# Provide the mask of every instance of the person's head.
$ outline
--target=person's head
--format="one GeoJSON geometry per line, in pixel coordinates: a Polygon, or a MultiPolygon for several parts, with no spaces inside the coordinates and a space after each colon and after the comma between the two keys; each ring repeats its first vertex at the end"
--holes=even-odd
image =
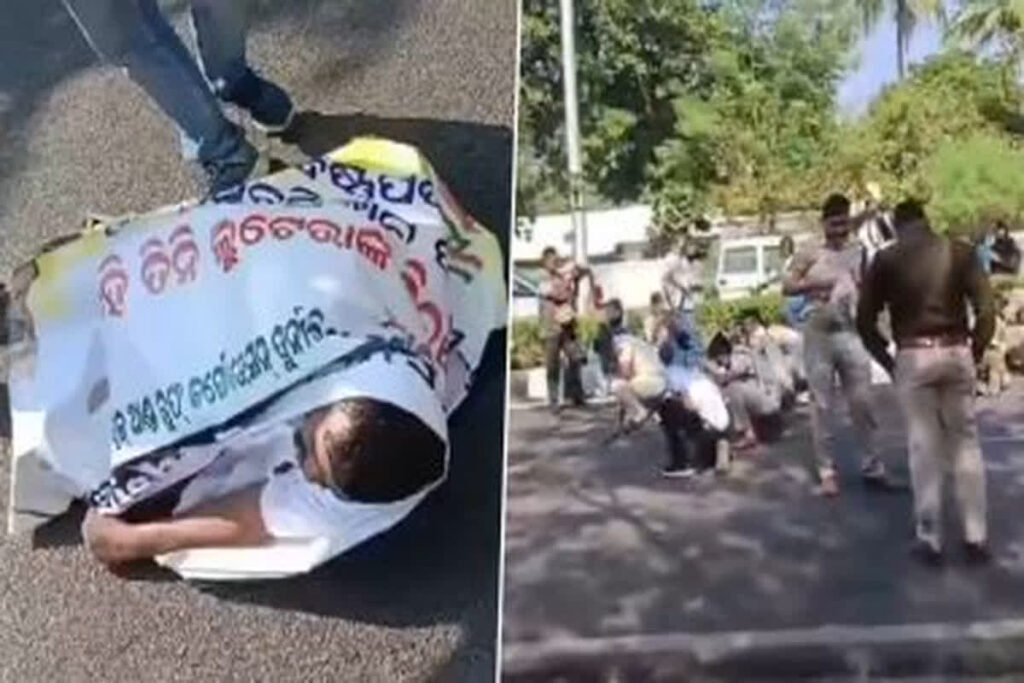
{"type": "Polygon", "coordinates": [[[728,338],[723,333],[719,332],[710,340],[707,350],[707,358],[713,362],[725,365],[729,365],[732,349],[732,345],[728,338]]]}
{"type": "Polygon", "coordinates": [[[557,267],[558,259],[558,251],[553,247],[549,246],[542,251],[541,262],[541,266],[546,270],[553,270],[557,267]]]}
{"type": "Polygon", "coordinates": [[[903,201],[896,205],[893,211],[893,221],[894,227],[898,234],[904,234],[909,230],[919,229],[928,227],[926,215],[922,203],[915,199],[911,198],[903,201]]]}
{"type": "Polygon", "coordinates": [[[604,315],[606,323],[613,329],[622,328],[624,316],[624,310],[621,301],[617,298],[612,298],[604,305],[604,315]]]}
{"type": "Polygon", "coordinates": [[[795,242],[791,235],[786,235],[781,238],[779,245],[780,254],[784,259],[792,256],[795,252],[795,242]]]}
{"type": "Polygon", "coordinates": [[[650,297],[650,308],[655,312],[660,312],[664,310],[665,306],[664,298],[662,292],[653,292],[650,297]]]}
{"type": "Polygon", "coordinates": [[[848,235],[851,227],[851,219],[850,215],[851,207],[850,200],[844,195],[835,193],[828,196],[822,205],[822,224],[826,238],[843,238],[848,235]]]}
{"type": "Polygon", "coordinates": [[[740,317],[739,324],[740,337],[748,342],[764,325],[763,321],[759,312],[755,309],[751,309],[743,312],[740,317]]]}
{"type": "Polygon", "coordinates": [[[441,477],[444,472],[445,443],[435,432],[414,415],[392,404],[365,398],[343,400],[308,413],[297,436],[302,452],[302,468],[310,480],[337,492],[354,501],[365,503],[381,503],[397,501],[410,496],[441,477]]]}
{"type": "Polygon", "coordinates": [[[681,252],[684,257],[691,261],[695,261],[700,260],[703,256],[703,251],[699,243],[693,240],[687,240],[683,246],[681,252]]]}
{"type": "Polygon", "coordinates": [[[1009,228],[1004,221],[1001,220],[996,222],[995,231],[997,238],[1001,239],[1005,239],[1009,238],[1010,234],[1009,228]]]}

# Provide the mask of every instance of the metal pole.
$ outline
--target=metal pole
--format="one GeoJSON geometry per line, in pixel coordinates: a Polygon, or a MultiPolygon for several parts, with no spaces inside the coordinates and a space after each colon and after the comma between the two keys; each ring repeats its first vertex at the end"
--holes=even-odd
{"type": "Polygon", "coordinates": [[[583,203],[582,163],[580,150],[578,104],[576,75],[575,26],[573,0],[560,0],[561,33],[564,95],[570,193],[570,211],[574,235],[573,247],[574,257],[578,263],[587,264],[587,247],[586,224],[583,203]]]}

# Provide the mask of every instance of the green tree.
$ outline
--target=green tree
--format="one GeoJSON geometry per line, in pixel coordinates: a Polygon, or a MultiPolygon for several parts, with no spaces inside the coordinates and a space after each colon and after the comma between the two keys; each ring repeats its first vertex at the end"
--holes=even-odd
{"type": "Polygon", "coordinates": [[[823,173],[842,187],[874,180],[881,185],[886,196],[921,195],[928,192],[925,164],[943,142],[967,139],[977,134],[990,134],[1003,139],[1010,145],[1008,129],[1013,126],[1022,92],[1013,80],[1006,78],[1006,66],[999,62],[979,59],[969,53],[950,51],[938,56],[921,66],[915,67],[907,80],[888,89],[873,103],[863,121],[845,128],[836,155],[823,173]]]}
{"type": "MultiPolygon", "coordinates": [[[[673,131],[675,121],[674,100],[682,94],[707,92],[712,85],[707,62],[722,22],[695,0],[576,0],[579,96],[585,177],[600,196],[616,202],[639,199],[644,187],[647,167],[657,146],[673,131]]],[[[543,165],[543,182],[564,193],[566,187],[560,43],[557,0],[524,0],[522,18],[520,141],[525,140],[543,165]]]]}
{"type": "Polygon", "coordinates": [[[965,48],[975,50],[979,48],[993,48],[1009,57],[1019,71],[1024,53],[1024,4],[1017,0],[967,0],[955,17],[949,31],[950,37],[965,48]]]}
{"type": "Polygon", "coordinates": [[[1006,138],[990,134],[978,134],[965,139],[943,142],[925,165],[925,177],[931,197],[929,212],[933,221],[940,230],[962,234],[974,234],[978,228],[987,227],[998,219],[1017,224],[1024,216],[1024,155],[1018,147],[1007,143],[1006,138]]]}
{"type": "Polygon", "coordinates": [[[878,24],[888,11],[893,12],[890,16],[894,17],[897,33],[897,72],[900,81],[904,80],[906,73],[905,59],[910,40],[915,29],[922,20],[937,20],[941,23],[945,23],[945,10],[942,0],[857,0],[862,16],[865,33],[878,24]]]}
{"type": "Polygon", "coordinates": [[[830,157],[837,144],[839,127],[835,113],[834,92],[845,66],[854,36],[850,13],[843,14],[844,5],[808,1],[774,6],[772,12],[755,11],[762,5],[732,6],[728,33],[710,60],[715,85],[707,97],[683,96],[677,99],[675,132],[658,149],[649,180],[662,231],[678,230],[678,223],[717,209],[729,214],[756,213],[770,224],[779,211],[818,203],[818,172],[822,159],[830,157]]]}

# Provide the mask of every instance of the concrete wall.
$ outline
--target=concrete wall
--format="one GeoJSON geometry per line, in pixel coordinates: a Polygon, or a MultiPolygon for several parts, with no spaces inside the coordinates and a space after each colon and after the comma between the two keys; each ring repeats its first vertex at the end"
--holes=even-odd
{"type": "Polygon", "coordinates": [[[666,268],[666,259],[647,259],[610,263],[591,266],[598,285],[602,287],[606,299],[619,298],[626,309],[645,308],[649,305],[649,299],[652,292],[661,291],[661,281],[666,268]]]}

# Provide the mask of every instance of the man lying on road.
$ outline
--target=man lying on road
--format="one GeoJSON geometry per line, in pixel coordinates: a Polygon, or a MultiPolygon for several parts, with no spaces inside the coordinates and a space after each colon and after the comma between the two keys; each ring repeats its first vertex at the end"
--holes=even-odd
{"type": "Polygon", "coordinates": [[[193,548],[261,545],[275,538],[306,537],[343,532],[356,533],[371,507],[359,514],[358,504],[383,508],[426,491],[441,480],[445,470],[445,441],[419,418],[396,405],[369,398],[354,398],[339,401],[255,435],[242,434],[218,446],[222,451],[180,491],[170,515],[133,523],[91,507],[83,525],[83,536],[92,554],[101,562],[111,565],[193,548]],[[264,479],[227,495],[210,498],[210,486],[224,486],[236,471],[243,467],[263,470],[264,479]]]}

